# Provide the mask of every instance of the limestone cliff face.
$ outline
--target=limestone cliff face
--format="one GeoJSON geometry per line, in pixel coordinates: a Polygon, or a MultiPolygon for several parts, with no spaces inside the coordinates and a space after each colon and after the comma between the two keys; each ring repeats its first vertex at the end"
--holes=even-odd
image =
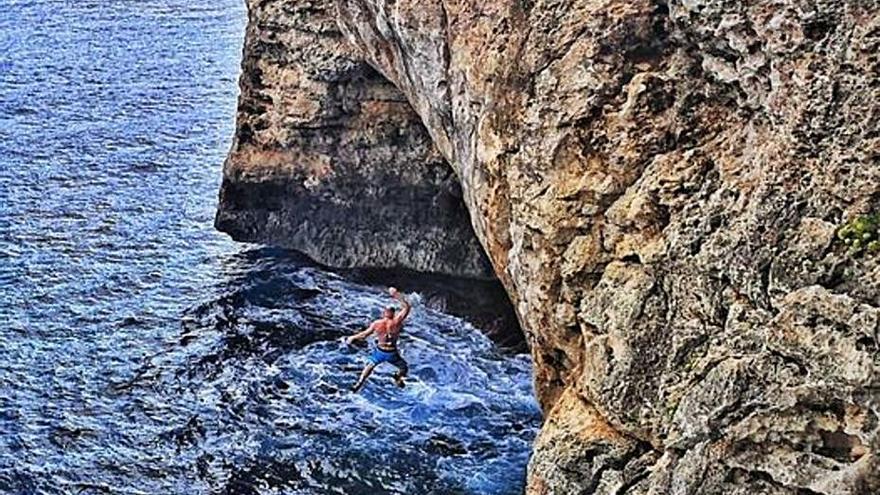
{"type": "Polygon", "coordinates": [[[331,2],[248,1],[249,19],[243,55],[243,72],[235,141],[226,162],[216,226],[239,240],[265,243],[297,249],[326,264],[339,267],[400,268],[478,278],[494,277],[490,265],[473,233],[456,176],[431,142],[421,122],[399,90],[372,69],[343,39],[335,20],[335,10],[331,2]]]}
{"type": "Polygon", "coordinates": [[[880,257],[849,255],[834,234],[844,221],[880,209],[880,2],[801,0],[545,0],[337,0],[336,22],[354,49],[404,94],[458,178],[477,235],[512,300],[529,337],[538,397],[547,415],[530,464],[528,493],[703,494],[880,494],[880,257]]]}

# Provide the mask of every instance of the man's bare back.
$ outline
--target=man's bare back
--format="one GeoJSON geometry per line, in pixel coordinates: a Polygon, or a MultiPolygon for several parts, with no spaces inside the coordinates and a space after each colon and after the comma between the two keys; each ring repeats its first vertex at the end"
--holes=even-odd
{"type": "Polygon", "coordinates": [[[405,297],[400,294],[393,286],[389,290],[391,297],[401,302],[403,309],[395,314],[393,307],[384,308],[381,318],[371,323],[367,329],[347,338],[346,342],[350,344],[357,340],[364,340],[372,334],[376,334],[376,347],[372,352],[369,358],[369,362],[364,369],[359,379],[351,389],[356,392],[360,390],[376,366],[384,362],[388,362],[397,367],[398,371],[395,375],[395,382],[400,387],[404,387],[404,379],[408,372],[408,366],[405,360],[401,357],[397,346],[404,322],[411,312],[411,306],[405,297]]]}

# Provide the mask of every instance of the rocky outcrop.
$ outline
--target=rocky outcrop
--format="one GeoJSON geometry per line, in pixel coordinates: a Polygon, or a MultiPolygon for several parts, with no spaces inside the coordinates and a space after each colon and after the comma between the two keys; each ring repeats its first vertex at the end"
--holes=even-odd
{"type": "Polygon", "coordinates": [[[529,493],[702,494],[869,494],[880,492],[880,264],[877,256],[851,256],[834,235],[843,221],[880,209],[880,58],[880,5],[877,1],[589,0],[508,1],[426,0],[338,0],[336,21],[353,47],[406,96],[439,150],[456,172],[475,229],[527,332],[534,361],[536,392],[547,416],[529,465],[529,493]]]}
{"type": "Polygon", "coordinates": [[[401,268],[475,278],[494,278],[489,264],[473,233],[455,174],[436,150],[419,119],[400,92],[359,57],[355,48],[345,44],[335,21],[335,10],[330,2],[249,1],[249,21],[243,55],[243,71],[235,140],[225,165],[216,226],[237,240],[265,243],[295,249],[328,266],[349,267],[401,268]]]}

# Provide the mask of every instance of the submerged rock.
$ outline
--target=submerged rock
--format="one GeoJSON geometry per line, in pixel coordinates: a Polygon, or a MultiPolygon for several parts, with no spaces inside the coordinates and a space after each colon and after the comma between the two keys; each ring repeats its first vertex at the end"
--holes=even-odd
{"type": "MultiPolygon", "coordinates": [[[[880,263],[876,256],[852,256],[835,235],[841,224],[880,209],[880,136],[878,132],[880,5],[877,1],[686,1],[610,0],[513,2],[338,0],[335,22],[347,36],[327,41],[357,60],[360,55],[406,96],[440,153],[454,169],[476,233],[514,305],[527,336],[535,366],[535,386],[546,417],[530,465],[528,493],[727,494],[868,494],[880,492],[880,263]]],[[[327,2],[313,2],[309,11],[277,13],[279,19],[333,23],[327,2]]],[[[253,7],[248,43],[267,35],[260,23],[273,20],[253,7]]],[[[388,145],[402,153],[418,153],[411,140],[388,145]]],[[[388,174],[419,180],[386,162],[388,174]]],[[[286,111],[280,100],[265,103],[273,111],[286,111]]],[[[311,148],[288,143],[293,154],[311,148]]],[[[302,49],[280,47],[292,58],[302,49]]],[[[237,168],[227,164],[227,182],[237,168]]],[[[413,215],[425,207],[414,200],[413,215]]]]}

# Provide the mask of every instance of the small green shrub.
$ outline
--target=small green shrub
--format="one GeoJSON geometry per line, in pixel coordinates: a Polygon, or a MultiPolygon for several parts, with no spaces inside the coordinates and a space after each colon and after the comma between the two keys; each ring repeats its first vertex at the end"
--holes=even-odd
{"type": "Polygon", "coordinates": [[[856,255],[864,253],[875,254],[880,253],[880,213],[876,214],[864,215],[855,218],[845,224],[838,230],[837,235],[838,239],[848,246],[850,255],[856,255]]]}

